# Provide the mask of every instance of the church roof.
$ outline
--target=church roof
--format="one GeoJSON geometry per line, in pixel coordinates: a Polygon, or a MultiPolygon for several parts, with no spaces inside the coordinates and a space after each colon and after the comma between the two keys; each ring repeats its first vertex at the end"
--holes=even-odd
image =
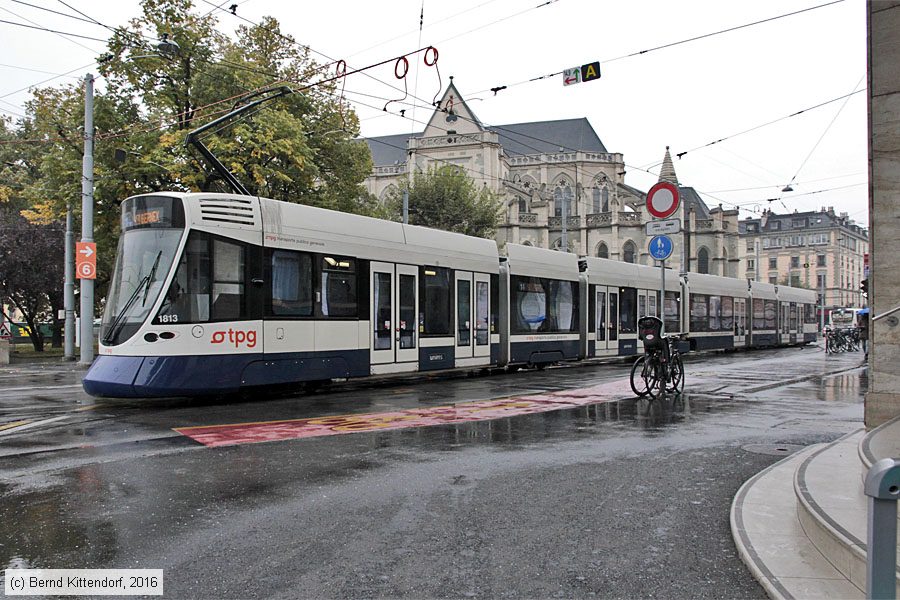
{"type": "Polygon", "coordinates": [[[679,196],[682,203],[684,202],[685,210],[693,210],[697,219],[709,219],[710,215],[709,208],[693,187],[679,186],[679,196]]]}
{"type": "Polygon", "coordinates": [[[384,136],[365,138],[371,153],[374,166],[387,166],[395,164],[405,164],[407,161],[407,142],[410,137],[417,137],[421,136],[421,132],[412,134],[399,134],[384,136]]]}
{"type": "MultiPolygon", "coordinates": [[[[607,150],[586,118],[578,118],[494,126],[489,128],[498,134],[501,145],[507,156],[558,152],[561,147],[568,151],[577,151],[606,153],[607,150]]],[[[399,161],[400,165],[407,161],[407,140],[411,137],[422,137],[422,132],[410,134],[399,134],[366,138],[375,166],[387,166],[399,161]]]]}
{"type": "Polygon", "coordinates": [[[552,120],[494,126],[489,128],[498,134],[504,151],[509,156],[559,152],[560,147],[569,152],[575,150],[589,152],[607,153],[607,150],[597,135],[587,118],[552,120]]]}

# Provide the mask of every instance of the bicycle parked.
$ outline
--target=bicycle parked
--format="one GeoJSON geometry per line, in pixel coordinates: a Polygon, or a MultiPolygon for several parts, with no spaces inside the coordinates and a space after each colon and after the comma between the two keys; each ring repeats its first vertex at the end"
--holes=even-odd
{"type": "Polygon", "coordinates": [[[825,352],[828,354],[834,354],[839,352],[856,351],[860,350],[860,336],[858,328],[844,328],[826,329],[825,334],[825,352]]]}
{"type": "Polygon", "coordinates": [[[640,397],[646,396],[656,398],[668,393],[681,393],[684,382],[684,369],[677,343],[684,335],[668,336],[662,335],[662,321],[656,317],[643,317],[638,321],[639,335],[644,344],[645,353],[636,360],[632,368],[630,382],[633,392],[640,397]]]}

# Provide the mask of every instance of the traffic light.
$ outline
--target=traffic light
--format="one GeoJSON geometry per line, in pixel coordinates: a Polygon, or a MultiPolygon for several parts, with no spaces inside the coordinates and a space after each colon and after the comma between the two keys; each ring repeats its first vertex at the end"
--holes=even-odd
{"type": "Polygon", "coordinates": [[[868,297],[868,278],[861,280],[860,285],[860,289],[865,297],[868,297]]]}

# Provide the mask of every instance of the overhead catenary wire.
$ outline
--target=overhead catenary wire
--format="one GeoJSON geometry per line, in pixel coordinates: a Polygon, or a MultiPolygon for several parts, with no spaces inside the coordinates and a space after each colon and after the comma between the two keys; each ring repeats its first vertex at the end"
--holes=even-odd
{"type": "Polygon", "coordinates": [[[57,75],[17,90],[0,95],[0,99],[5,98],[29,89],[60,78],[69,76],[74,73],[83,71],[93,65],[93,62],[88,64],[57,75]]]}
{"type": "MultiPolygon", "coordinates": [[[[541,150],[522,141],[521,138],[557,145],[559,142],[552,141],[513,131],[503,127],[484,124],[480,124],[492,130],[504,131],[511,137],[520,137],[516,141],[526,147],[535,151],[539,154],[545,154],[541,150]]],[[[509,181],[502,178],[490,176],[482,172],[467,168],[452,162],[436,158],[422,152],[432,160],[455,166],[476,174],[480,178],[505,183],[509,181]]],[[[541,160],[539,162],[553,165],[571,176],[577,185],[577,170],[574,166],[570,167],[558,163],[541,160]]],[[[735,203],[702,192],[693,188],[699,193],[713,198],[718,202],[725,205],[755,213],[760,211],[744,208],[735,203]]],[[[404,151],[407,149],[376,138],[363,138],[359,139],[365,139],[404,151]]],[[[655,174],[641,167],[622,162],[626,168],[642,171],[655,176],[655,174]]],[[[588,200],[581,198],[573,198],[572,201],[578,206],[588,206],[588,200]]],[[[578,150],[561,146],[562,150],[568,152],[578,152],[578,150]]],[[[451,130],[434,125],[445,133],[451,130]]],[[[474,123],[474,121],[461,115],[456,116],[474,123]]],[[[401,114],[394,114],[402,118],[411,118],[401,114]]],[[[370,108],[376,108],[361,102],[359,103],[370,108]]],[[[427,126],[427,122],[417,121],[427,126]]],[[[354,93],[350,91],[346,93],[354,93]]]]}
{"type": "Polygon", "coordinates": [[[849,101],[850,97],[854,94],[866,89],[860,90],[858,89],[866,75],[864,73],[854,87],[852,92],[846,96],[844,102],[839,108],[836,113],[803,161],[797,171],[788,183],[788,187],[793,183],[819,145],[822,141],[849,101]]]}
{"type": "MultiPolygon", "coordinates": [[[[21,23],[0,19],[0,23],[48,32],[61,35],[105,43],[108,41],[100,38],[62,31],[40,26],[21,23]]],[[[87,48],[89,51],[96,52],[93,49],[87,48]]]]}
{"type": "MultiPolygon", "coordinates": [[[[787,199],[790,201],[797,197],[806,196],[856,187],[869,184],[866,182],[858,182],[856,183],[850,184],[812,191],[793,194],[787,199]]],[[[768,202],[781,201],[783,198],[766,198],[768,199],[741,202],[736,205],[743,207],[749,205],[759,204],[762,202],[768,202]]]]}
{"type": "MultiPolygon", "coordinates": [[[[647,170],[640,167],[636,167],[632,165],[625,165],[629,167],[628,168],[632,169],[636,169],[650,173],[652,173],[649,171],[645,171],[647,170]]],[[[212,5],[212,3],[206,2],[211,5],[214,6],[213,11],[217,9],[221,9],[221,4],[220,6],[212,5]]],[[[292,40],[294,44],[295,43],[301,46],[301,47],[309,49],[309,47],[307,46],[302,45],[297,42],[292,40]]],[[[520,135],[521,134],[515,133],[510,134],[514,136],[520,135]]],[[[274,76],[274,74],[268,73],[265,74],[269,76],[274,76]]],[[[330,58],[325,55],[321,55],[327,57],[325,58],[330,58]]],[[[537,149],[532,147],[533,150],[534,148],[537,152],[537,149]]],[[[417,106],[414,103],[413,106],[417,106]]],[[[550,3],[546,3],[544,4],[548,4],[550,3]]],[[[538,6],[542,6],[544,5],[540,5],[538,6]]],[[[322,82],[318,82],[316,83],[320,83],[322,82]]],[[[568,151],[572,151],[571,149],[568,151]]]]}
{"type": "MultiPolygon", "coordinates": [[[[867,88],[863,88],[852,92],[817,104],[792,113],[733,134],[728,135],[695,147],[688,150],[676,153],[676,157],[680,159],[689,153],[714,145],[757,130],[768,126],[828,105],[841,100],[847,100],[854,95],[863,92],[867,88]]],[[[659,162],[644,166],[652,167],[660,164],[659,162]]]]}
{"type": "MultiPolygon", "coordinates": [[[[451,20],[462,15],[478,9],[497,1],[498,0],[488,0],[479,4],[439,20],[434,21],[429,24],[424,26],[426,29],[447,21],[451,20]]],[[[377,43],[373,45],[357,51],[347,56],[349,58],[402,38],[410,34],[420,31],[420,28],[416,28],[394,37],[377,43]]]]}
{"type": "MultiPolygon", "coordinates": [[[[743,188],[736,188],[717,190],[711,190],[711,193],[726,193],[735,192],[752,191],[780,187],[784,186],[781,184],[775,184],[771,185],[743,188]]],[[[802,185],[817,182],[843,178],[855,176],[863,174],[862,172],[856,172],[843,175],[840,175],[797,182],[797,185],[802,185]]]]}
{"type": "MultiPolygon", "coordinates": [[[[427,48],[421,48],[397,57],[393,57],[388,59],[349,71],[344,74],[332,76],[318,81],[304,84],[293,90],[299,92],[314,88],[354,74],[361,73],[376,67],[395,61],[399,58],[412,56],[423,52],[427,48]]],[[[99,140],[119,137],[133,133],[139,133],[163,129],[166,125],[154,125],[142,130],[135,131],[134,128],[142,124],[136,124],[122,130],[105,134],[96,134],[95,139],[99,140]]],[[[242,97],[247,94],[243,92],[228,98],[220,100],[173,115],[173,117],[183,116],[192,111],[197,111],[242,97]]],[[[44,138],[28,140],[0,140],[0,145],[20,143],[45,143],[55,141],[62,141],[62,138],[44,138]]],[[[271,83],[253,90],[258,91],[271,86],[271,83]]],[[[227,112],[232,109],[228,108],[220,112],[227,112]]],[[[82,68],[71,71],[82,70],[87,67],[82,68]]],[[[69,75],[68,72],[59,76],[69,75]]],[[[280,82],[288,83],[287,79],[280,82]]],[[[33,85],[39,85],[43,82],[33,85]]],[[[9,95],[17,92],[11,92],[9,95]]]]}
{"type": "Polygon", "coordinates": [[[519,16],[526,13],[558,2],[560,0],[547,0],[539,4],[528,8],[513,14],[505,16],[501,18],[479,26],[436,42],[436,45],[444,43],[483,29],[496,24],[519,16]]]}
{"type": "MultiPolygon", "coordinates": [[[[833,1],[799,10],[736,26],[715,31],[646,49],[629,53],[613,58],[599,61],[601,65],[632,57],[644,55],[659,50],[704,39],[761,24],[792,16],[844,2],[846,0],[833,0],[833,1]]],[[[511,84],[503,84],[475,92],[471,95],[476,95],[492,91],[495,96],[497,92],[529,83],[550,78],[562,74],[562,70],[548,74],[537,76],[511,84]]]]}
{"type": "Polygon", "coordinates": [[[20,0],[10,0],[15,3],[61,16],[78,20],[86,23],[97,24],[92,19],[84,18],[73,15],[45,7],[20,0]]]}
{"type": "MultiPolygon", "coordinates": [[[[30,68],[17,65],[4,64],[0,63],[0,67],[20,70],[32,72],[49,75],[53,75],[57,77],[63,77],[58,73],[52,71],[30,68]]],[[[77,79],[80,77],[70,75],[68,76],[77,79]]]]}

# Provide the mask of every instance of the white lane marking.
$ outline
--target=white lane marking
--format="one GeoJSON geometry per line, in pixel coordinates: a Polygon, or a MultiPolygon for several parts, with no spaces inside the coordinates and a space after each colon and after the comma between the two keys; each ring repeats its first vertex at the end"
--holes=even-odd
{"type": "Polygon", "coordinates": [[[20,432],[27,429],[59,421],[69,418],[72,415],[62,415],[62,416],[36,421],[17,427],[0,431],[0,437],[20,432]]]}
{"type": "Polygon", "coordinates": [[[55,385],[33,386],[10,388],[4,388],[0,389],[0,393],[25,391],[36,390],[45,390],[49,389],[53,390],[58,389],[69,389],[82,388],[82,384],[69,384],[65,385],[55,385]]]}

